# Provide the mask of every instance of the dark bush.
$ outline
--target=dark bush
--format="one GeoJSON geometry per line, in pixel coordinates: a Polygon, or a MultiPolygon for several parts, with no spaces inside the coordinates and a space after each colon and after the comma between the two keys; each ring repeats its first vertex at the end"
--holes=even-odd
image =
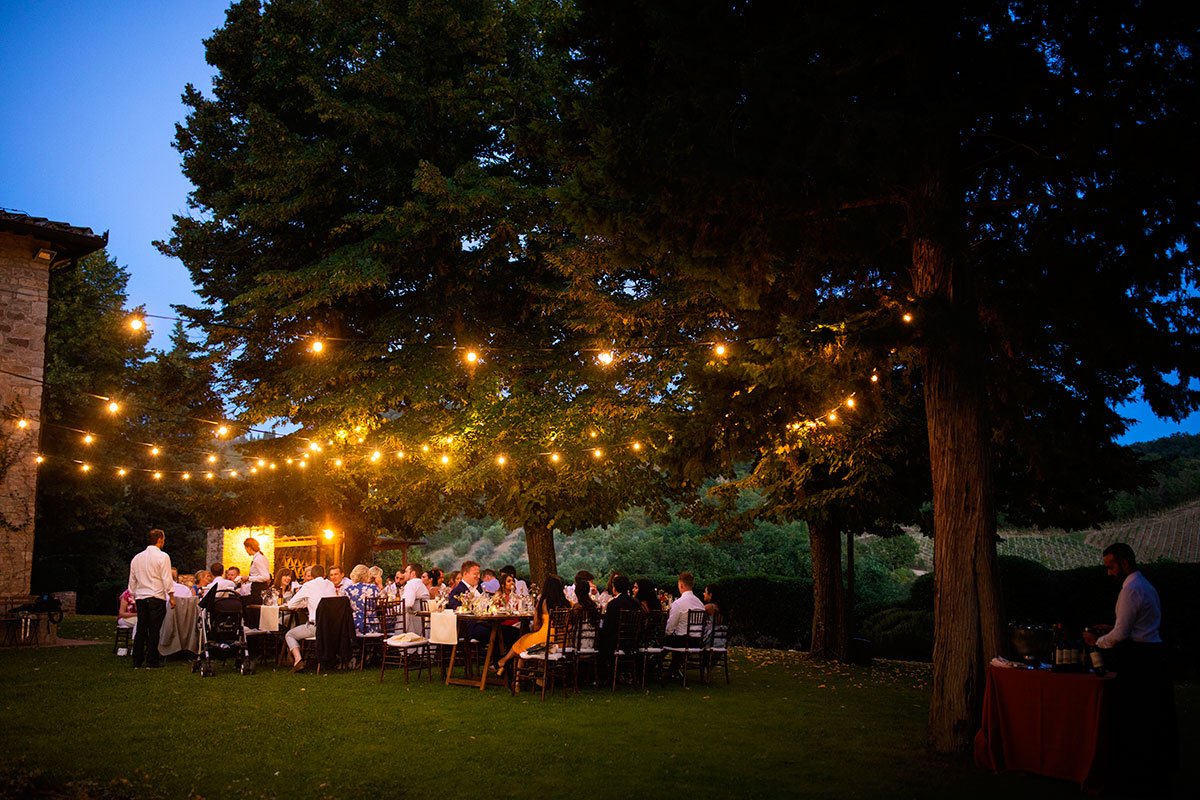
{"type": "Polygon", "coordinates": [[[934,637],[934,621],[932,611],[896,607],[884,610],[868,619],[862,627],[863,636],[871,642],[871,652],[876,657],[906,660],[927,661],[931,660],[934,637]]]}
{"type": "Polygon", "coordinates": [[[804,579],[762,575],[727,576],[717,582],[714,590],[723,614],[730,623],[732,642],[738,645],[800,649],[808,649],[811,637],[813,602],[812,582],[804,579]]]}

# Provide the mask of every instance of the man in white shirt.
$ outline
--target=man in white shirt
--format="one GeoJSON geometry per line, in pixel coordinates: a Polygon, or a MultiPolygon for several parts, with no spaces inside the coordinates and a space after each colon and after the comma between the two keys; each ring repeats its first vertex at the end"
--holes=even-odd
{"type": "Polygon", "coordinates": [[[334,586],[339,597],[344,594],[346,588],[354,584],[345,576],[343,571],[340,566],[330,566],[328,579],[334,586]]]}
{"type": "Polygon", "coordinates": [[[165,542],[165,533],[159,529],[152,529],[147,536],[148,546],[131,560],[128,588],[129,593],[133,596],[138,613],[138,624],[134,635],[133,656],[133,666],[136,670],[144,665],[153,668],[161,667],[163,663],[158,648],[161,627],[166,615],[167,603],[174,609],[175,603],[170,557],[161,550],[165,542]]]}
{"type": "Polygon", "coordinates": [[[704,603],[694,595],[694,576],[689,572],[682,572],[678,578],[678,588],[681,595],[671,605],[666,625],[664,646],[671,647],[680,647],[699,646],[699,642],[689,641],[688,632],[688,613],[693,610],[704,610],[704,603]]]}
{"type": "Polygon", "coordinates": [[[231,581],[225,577],[225,570],[223,564],[219,562],[213,562],[208,569],[212,580],[205,585],[201,594],[202,598],[212,591],[236,591],[236,585],[231,581]]]}
{"type": "Polygon", "coordinates": [[[320,565],[313,565],[311,569],[311,578],[301,586],[287,603],[287,607],[294,610],[302,608],[308,608],[309,619],[307,623],[291,628],[284,636],[293,659],[292,673],[303,670],[305,663],[301,660],[300,641],[315,636],[317,609],[321,599],[338,596],[334,584],[324,577],[324,568],[320,565]]]}
{"type": "Polygon", "coordinates": [[[1102,636],[1085,631],[1085,641],[1104,650],[1105,662],[1116,670],[1113,714],[1116,762],[1123,768],[1129,789],[1157,796],[1166,786],[1169,771],[1178,768],[1179,745],[1171,679],[1160,634],[1161,608],[1158,593],[1137,568],[1134,551],[1126,543],[1114,543],[1103,551],[1103,561],[1107,574],[1122,585],[1117,599],[1115,624],[1102,636]]]}
{"type": "Polygon", "coordinates": [[[406,617],[406,631],[420,633],[422,629],[421,620],[416,614],[420,609],[420,599],[430,599],[429,591],[422,579],[423,570],[420,564],[413,564],[407,565],[402,576],[404,582],[401,597],[403,599],[406,617]]]}

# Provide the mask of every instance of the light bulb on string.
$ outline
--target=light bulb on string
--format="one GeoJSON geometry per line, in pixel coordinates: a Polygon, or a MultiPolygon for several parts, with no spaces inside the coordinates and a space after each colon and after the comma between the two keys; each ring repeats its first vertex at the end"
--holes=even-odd
{"type": "Polygon", "coordinates": [[[318,442],[312,440],[308,448],[314,452],[320,452],[321,448],[318,442]]]}
{"type": "Polygon", "coordinates": [[[382,455],[379,450],[377,450],[372,453],[371,457],[371,461],[379,461],[382,455]]]}
{"type": "Polygon", "coordinates": [[[86,463],[85,463],[81,465],[81,469],[84,473],[90,470],[90,465],[86,463]]]}
{"type": "Polygon", "coordinates": [[[129,321],[129,327],[134,331],[141,331],[145,326],[143,319],[134,315],[129,321]]]}
{"type": "Polygon", "coordinates": [[[40,464],[44,462],[44,457],[40,454],[35,457],[35,463],[40,464]]]}
{"type": "Polygon", "coordinates": [[[324,343],[320,340],[313,340],[310,346],[310,350],[315,353],[321,353],[324,348],[324,343]]]}
{"type": "Polygon", "coordinates": [[[301,469],[302,468],[306,468],[307,466],[307,461],[301,461],[299,465],[301,469]]]}
{"type": "Polygon", "coordinates": [[[853,397],[851,397],[846,400],[846,406],[852,408],[855,406],[855,401],[853,397]]]}
{"type": "Polygon", "coordinates": [[[593,430],[589,432],[590,439],[591,438],[596,438],[598,434],[595,430],[593,430]]]}
{"type": "Polygon", "coordinates": [[[911,323],[913,320],[913,315],[910,313],[906,313],[901,317],[905,323],[911,323]]]}
{"type": "Polygon", "coordinates": [[[190,473],[186,472],[185,471],[182,475],[182,479],[186,481],[186,480],[190,480],[190,473]]]}
{"type": "Polygon", "coordinates": [[[473,350],[468,350],[465,355],[465,359],[469,364],[473,364],[477,362],[479,357],[477,352],[473,350]]]}
{"type": "Polygon", "coordinates": [[[721,344],[717,344],[713,349],[715,354],[720,357],[726,355],[726,349],[725,345],[721,344]]]}
{"type": "Polygon", "coordinates": [[[119,411],[119,403],[113,401],[108,404],[107,408],[110,413],[115,413],[119,411]]]}
{"type": "Polygon", "coordinates": [[[213,479],[215,475],[211,472],[207,472],[205,476],[208,479],[213,479]]]}
{"type": "Polygon", "coordinates": [[[250,473],[252,474],[256,474],[259,468],[255,467],[251,467],[250,469],[250,473]]]}
{"type": "Polygon", "coordinates": [[[228,427],[224,425],[220,425],[216,430],[216,435],[218,438],[223,437],[228,434],[229,431],[228,427]]]}
{"type": "Polygon", "coordinates": [[[87,433],[83,438],[83,442],[86,444],[92,444],[94,440],[93,434],[87,433]]]}
{"type": "Polygon", "coordinates": [[[424,452],[428,452],[430,450],[429,449],[428,445],[423,445],[422,447],[422,451],[424,452]]]}
{"type": "Polygon", "coordinates": [[[638,442],[634,442],[632,445],[632,449],[638,452],[641,448],[641,444],[638,442]]]}
{"type": "Polygon", "coordinates": [[[557,463],[560,459],[560,457],[558,453],[552,453],[551,456],[551,461],[557,463]]]}
{"type": "Polygon", "coordinates": [[[218,460],[217,459],[216,455],[212,454],[211,454],[207,457],[207,461],[210,463],[214,463],[218,460]]]}
{"type": "Polygon", "coordinates": [[[612,352],[607,350],[599,352],[598,359],[600,363],[606,366],[611,364],[615,358],[612,352]]]}
{"type": "Polygon", "coordinates": [[[276,464],[273,462],[269,464],[269,469],[273,470],[277,468],[276,464]]]}
{"type": "Polygon", "coordinates": [[[335,466],[340,467],[342,466],[342,460],[340,459],[335,459],[334,464],[335,466]]]}
{"type": "Polygon", "coordinates": [[[445,465],[449,464],[450,459],[448,455],[442,455],[441,458],[441,462],[444,466],[445,465]]]}
{"type": "Polygon", "coordinates": [[[153,446],[151,450],[151,454],[155,456],[159,455],[160,454],[160,450],[157,446],[153,446]]]}
{"type": "Polygon", "coordinates": [[[163,477],[161,472],[156,472],[154,473],[153,474],[153,478],[157,480],[159,480],[163,477]]]}
{"type": "Polygon", "coordinates": [[[266,464],[264,460],[260,458],[257,462],[257,466],[260,467],[264,467],[266,464]]]}
{"type": "Polygon", "coordinates": [[[18,429],[23,429],[27,428],[29,423],[26,419],[23,418],[18,420],[17,425],[18,429]]]}
{"type": "Polygon", "coordinates": [[[599,458],[603,457],[603,450],[596,448],[593,452],[594,457],[599,458]]]}
{"type": "Polygon", "coordinates": [[[128,471],[124,468],[118,468],[117,471],[118,476],[125,477],[128,471]]]}
{"type": "Polygon", "coordinates": [[[832,412],[831,411],[828,415],[828,417],[829,421],[833,422],[837,422],[837,417],[836,413],[832,412]]]}
{"type": "Polygon", "coordinates": [[[397,452],[397,458],[400,459],[404,459],[405,457],[405,452],[401,450],[397,452]]]}
{"type": "Polygon", "coordinates": [[[230,476],[231,477],[236,477],[238,473],[237,472],[236,470],[229,470],[230,476]]]}
{"type": "Polygon", "coordinates": [[[879,379],[878,375],[873,373],[870,379],[872,383],[877,383],[879,379]]]}
{"type": "Polygon", "coordinates": [[[506,464],[506,460],[505,456],[501,455],[496,457],[496,461],[498,465],[503,466],[506,464]]]}

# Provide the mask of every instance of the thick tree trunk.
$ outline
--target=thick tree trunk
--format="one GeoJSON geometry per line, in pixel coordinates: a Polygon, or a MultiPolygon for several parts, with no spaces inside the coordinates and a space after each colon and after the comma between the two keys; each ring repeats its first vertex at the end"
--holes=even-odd
{"type": "Polygon", "coordinates": [[[844,661],[847,657],[848,637],[845,625],[840,532],[836,530],[819,530],[810,524],[810,542],[812,563],[814,596],[813,625],[810,652],[811,657],[844,661]]]}
{"type": "Polygon", "coordinates": [[[554,543],[553,529],[546,524],[526,522],[524,526],[527,553],[530,567],[531,581],[539,585],[544,585],[546,577],[557,573],[556,553],[554,543]]]}
{"type": "Polygon", "coordinates": [[[933,488],[935,611],[934,674],[928,733],[930,747],[942,753],[967,753],[978,726],[985,666],[1002,646],[1001,611],[995,552],[995,516],[985,390],[980,365],[984,356],[978,335],[978,319],[969,283],[956,273],[943,231],[947,222],[941,185],[932,180],[909,213],[913,242],[913,284],[922,306],[921,358],[933,488]]]}
{"type": "Polygon", "coordinates": [[[372,564],[372,548],[375,542],[375,534],[366,524],[356,524],[355,526],[345,531],[341,556],[343,570],[348,574],[353,567],[358,564],[372,564]]]}

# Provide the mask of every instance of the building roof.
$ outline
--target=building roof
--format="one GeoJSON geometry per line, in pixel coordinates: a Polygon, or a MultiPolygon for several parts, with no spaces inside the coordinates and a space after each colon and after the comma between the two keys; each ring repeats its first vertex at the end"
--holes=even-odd
{"type": "Polygon", "coordinates": [[[57,248],[60,256],[70,258],[78,258],[105,247],[109,238],[107,230],[102,236],[95,234],[90,228],[73,226],[67,223],[52,221],[46,218],[33,217],[20,212],[0,208],[0,230],[21,235],[30,235],[42,240],[52,242],[57,248]]]}

